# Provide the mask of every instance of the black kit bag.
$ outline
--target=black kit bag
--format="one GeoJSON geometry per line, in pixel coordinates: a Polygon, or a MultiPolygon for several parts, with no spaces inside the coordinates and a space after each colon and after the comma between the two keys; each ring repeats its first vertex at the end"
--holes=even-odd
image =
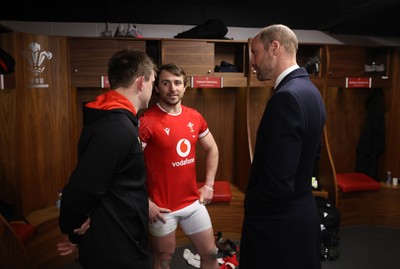
{"type": "Polygon", "coordinates": [[[1,48],[0,49],[0,74],[6,74],[13,73],[14,71],[14,69],[15,61],[13,57],[1,48]]]}
{"type": "Polygon", "coordinates": [[[320,218],[321,238],[322,236],[321,249],[321,260],[336,260],[340,257],[339,248],[339,239],[340,217],[340,213],[338,209],[327,199],[320,197],[315,197],[317,208],[318,214],[320,218]]]}
{"type": "Polygon", "coordinates": [[[224,38],[228,31],[227,26],[219,19],[209,19],[203,23],[188,30],[180,33],[173,37],[176,38],[182,38],[203,39],[224,39],[224,38]]]}

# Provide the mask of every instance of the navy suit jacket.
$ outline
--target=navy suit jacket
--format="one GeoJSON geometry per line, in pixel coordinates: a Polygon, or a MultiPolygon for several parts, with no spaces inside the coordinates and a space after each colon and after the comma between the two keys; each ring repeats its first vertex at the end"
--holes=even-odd
{"type": "Polygon", "coordinates": [[[308,74],[304,68],[298,68],[290,73],[280,82],[267,104],[257,131],[257,136],[254,156],[244,202],[245,214],[241,246],[241,256],[240,269],[260,268],[262,261],[257,262],[256,254],[262,257],[271,267],[261,267],[266,268],[319,268],[320,260],[320,234],[319,221],[312,191],[311,182],[314,166],[320,147],[326,115],[324,104],[320,93],[310,79],[308,74]]]}

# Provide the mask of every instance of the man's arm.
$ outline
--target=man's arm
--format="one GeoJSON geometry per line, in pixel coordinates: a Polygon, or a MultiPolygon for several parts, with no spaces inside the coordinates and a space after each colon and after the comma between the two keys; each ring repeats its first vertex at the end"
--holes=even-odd
{"type": "Polygon", "coordinates": [[[208,204],[211,200],[213,195],[212,191],[213,191],[214,182],[219,160],[219,153],[217,145],[210,131],[207,135],[199,139],[199,143],[206,153],[206,165],[205,186],[201,190],[205,189],[205,192],[201,191],[200,202],[203,203],[204,199],[209,201],[204,201],[208,204]]]}

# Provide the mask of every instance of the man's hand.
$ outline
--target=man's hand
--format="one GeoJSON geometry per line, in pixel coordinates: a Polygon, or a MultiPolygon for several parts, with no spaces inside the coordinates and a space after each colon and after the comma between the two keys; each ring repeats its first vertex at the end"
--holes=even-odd
{"type": "Polygon", "coordinates": [[[57,244],[57,249],[59,253],[60,256],[64,256],[69,255],[73,253],[77,253],[78,247],[78,245],[76,244],[71,243],[68,238],[67,236],[64,240],[58,243],[57,244]]]}
{"type": "Polygon", "coordinates": [[[213,188],[212,188],[208,186],[204,185],[203,187],[198,190],[200,195],[200,197],[199,199],[200,203],[206,205],[211,203],[213,196],[213,188]]]}
{"type": "Polygon", "coordinates": [[[149,222],[152,223],[157,222],[155,221],[160,220],[164,223],[166,223],[166,221],[162,213],[169,213],[172,211],[169,209],[159,207],[153,202],[150,199],[149,201],[149,222]]]}
{"type": "Polygon", "coordinates": [[[80,228],[78,228],[74,229],[74,233],[80,235],[81,235],[85,234],[88,229],[90,228],[90,224],[91,220],[89,216],[88,219],[82,224],[80,228]]]}

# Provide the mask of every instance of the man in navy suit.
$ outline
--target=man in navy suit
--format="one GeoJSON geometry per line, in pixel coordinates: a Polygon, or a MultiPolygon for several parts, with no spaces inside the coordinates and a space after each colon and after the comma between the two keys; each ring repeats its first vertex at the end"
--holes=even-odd
{"type": "Polygon", "coordinates": [[[267,104],[258,129],[254,156],[244,202],[244,218],[241,242],[240,269],[268,268],[279,269],[321,269],[320,252],[321,236],[320,223],[312,191],[311,180],[315,162],[319,155],[326,113],[323,101],[319,91],[311,81],[305,69],[298,66],[296,60],[298,41],[294,31],[283,25],[272,25],[261,30],[253,39],[251,45],[251,65],[257,73],[257,79],[262,81],[271,80],[274,85],[274,92],[267,104]]]}

